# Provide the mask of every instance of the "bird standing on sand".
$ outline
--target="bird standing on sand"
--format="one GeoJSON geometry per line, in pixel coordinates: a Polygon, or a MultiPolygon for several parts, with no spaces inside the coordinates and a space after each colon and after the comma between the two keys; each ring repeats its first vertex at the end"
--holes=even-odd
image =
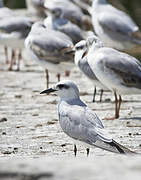
{"type": "Polygon", "coordinates": [[[119,113],[122,101],[121,96],[121,95],[128,94],[140,94],[141,92],[141,63],[135,58],[125,53],[123,53],[119,51],[112,48],[104,47],[103,44],[98,37],[94,36],[90,39],[94,41],[92,45],[90,45],[87,57],[88,58],[88,62],[91,68],[99,80],[103,84],[110,90],[114,93],[115,97],[115,117],[113,118],[119,118],[119,113]],[[119,99],[118,100],[117,95],[119,95],[119,99]]]}
{"type": "MultiPolygon", "coordinates": [[[[39,94],[44,94],[54,92],[60,97],[60,100],[58,106],[59,123],[63,131],[74,140],[77,142],[81,142],[85,144],[87,148],[87,157],[89,154],[89,147],[96,147],[109,151],[116,153],[126,154],[130,154],[134,153],[125,147],[121,145],[112,139],[112,138],[106,131],[101,121],[95,113],[90,109],[87,106],[84,102],[82,102],[79,96],[79,92],[78,88],[74,82],[69,80],[63,80],[65,81],[61,81],[51,88],[43,91],[39,94]]],[[[77,149],[76,145],[75,144],[74,147],[74,151],[76,157],[77,149]]]]}
{"type": "Polygon", "coordinates": [[[88,63],[87,55],[88,51],[88,47],[87,42],[86,40],[83,40],[79,42],[75,45],[74,49],[75,53],[75,55],[74,59],[76,66],[80,67],[79,68],[81,72],[82,71],[88,78],[89,79],[93,82],[94,86],[93,102],[95,102],[96,91],[96,87],[97,87],[101,88],[100,101],[100,102],[102,101],[103,89],[106,90],[108,89],[97,79],[97,78],[94,72],[91,68],[89,64],[88,63]]]}
{"type": "Polygon", "coordinates": [[[111,5],[106,2],[108,1],[104,0],[93,0],[91,12],[92,17],[92,21],[94,29],[96,34],[104,44],[104,46],[111,47],[120,50],[124,50],[133,48],[134,46],[141,45],[141,31],[140,33],[139,28],[136,24],[130,17],[129,15],[122,11],[117,9],[111,5]]]}
{"type": "MultiPolygon", "coordinates": [[[[73,45],[72,40],[65,34],[61,32],[50,29],[47,29],[42,22],[36,22],[32,27],[31,31],[25,41],[25,46],[26,48],[29,52],[32,58],[34,59],[43,66],[43,67],[48,69],[57,74],[58,80],[59,82],[60,77],[60,73],[68,71],[70,72],[71,68],[74,67],[73,62],[73,56],[72,54],[68,54],[71,50],[73,45]]],[[[47,88],[49,85],[49,78],[48,71],[46,71],[47,83],[47,88]]]]}
{"type": "Polygon", "coordinates": [[[22,16],[8,16],[10,17],[6,17],[0,20],[0,43],[4,45],[4,46],[11,47],[13,49],[12,52],[11,62],[10,65],[9,70],[13,70],[12,69],[15,59],[15,50],[17,49],[19,50],[18,59],[17,70],[20,70],[20,61],[22,57],[21,52],[24,47],[24,41],[30,31],[31,27],[33,23],[33,20],[30,18],[22,16]]]}

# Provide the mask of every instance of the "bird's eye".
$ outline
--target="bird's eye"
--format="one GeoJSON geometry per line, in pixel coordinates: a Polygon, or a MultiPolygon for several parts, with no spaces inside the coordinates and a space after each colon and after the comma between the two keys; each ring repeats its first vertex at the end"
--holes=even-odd
{"type": "Polygon", "coordinates": [[[57,87],[60,89],[68,89],[70,87],[64,84],[59,84],[57,87]]]}
{"type": "Polygon", "coordinates": [[[76,50],[81,50],[85,47],[81,45],[81,46],[76,47],[76,50]]]}

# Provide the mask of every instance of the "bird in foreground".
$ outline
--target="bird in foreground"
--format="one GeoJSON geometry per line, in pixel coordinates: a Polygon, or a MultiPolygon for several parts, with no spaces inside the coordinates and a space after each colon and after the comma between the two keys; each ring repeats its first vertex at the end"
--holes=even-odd
{"type": "MultiPolygon", "coordinates": [[[[86,104],[82,101],[81,100],[79,96],[79,90],[76,84],[72,81],[68,80],[63,80],[65,81],[61,81],[51,88],[43,91],[39,94],[48,94],[54,92],[60,97],[60,100],[58,104],[58,108],[59,122],[62,129],[66,134],[74,140],[85,144],[87,148],[87,155],[89,155],[89,147],[96,147],[109,151],[116,153],[126,154],[130,154],[134,153],[134,152],[121,145],[114,140],[112,138],[106,131],[103,126],[102,122],[96,114],[95,112],[88,108],[86,104]]],[[[74,151],[76,157],[77,150],[76,143],[74,146],[74,151]]]]}
{"type": "Polygon", "coordinates": [[[12,52],[12,56],[10,65],[9,70],[13,70],[12,69],[15,59],[15,50],[18,49],[19,51],[18,59],[17,70],[20,70],[20,61],[22,57],[21,52],[24,47],[24,41],[26,37],[30,31],[31,27],[33,23],[33,21],[29,18],[22,16],[8,16],[10,17],[6,17],[0,20],[0,43],[5,46],[9,47],[13,49],[12,52]]]}
{"type": "Polygon", "coordinates": [[[138,45],[141,45],[141,33],[139,30],[139,28],[129,15],[122,11],[117,9],[111,5],[106,2],[108,1],[104,0],[93,0],[92,9],[91,8],[92,21],[94,29],[96,34],[104,44],[104,46],[111,47],[120,50],[127,50],[132,48],[138,45]]]}
{"type": "Polygon", "coordinates": [[[94,36],[90,38],[93,40],[92,46],[91,44],[87,55],[89,65],[99,80],[103,84],[110,90],[114,93],[115,97],[115,115],[114,119],[119,117],[119,113],[122,101],[121,95],[127,94],[140,94],[141,92],[141,63],[135,58],[125,53],[123,53],[119,51],[112,48],[104,47],[103,44],[98,37],[94,36]],[[119,100],[117,96],[118,96],[119,94],[119,100]]]}
{"type": "MultiPolygon", "coordinates": [[[[68,36],[61,32],[50,29],[47,29],[42,22],[36,22],[32,27],[31,31],[25,41],[25,46],[26,48],[29,52],[32,58],[34,59],[41,65],[45,68],[57,74],[58,80],[59,82],[60,77],[60,73],[68,71],[70,72],[71,68],[74,67],[73,62],[73,55],[69,53],[71,50],[73,45],[72,41],[68,36]]],[[[48,71],[46,71],[47,83],[47,88],[49,85],[49,78],[48,71]]]]}
{"type": "Polygon", "coordinates": [[[91,68],[89,64],[88,63],[87,55],[88,49],[87,41],[85,40],[83,40],[79,42],[75,45],[74,49],[75,53],[75,55],[74,59],[76,66],[80,67],[79,68],[81,72],[82,71],[88,78],[89,79],[93,82],[94,86],[93,102],[95,102],[96,91],[96,87],[97,87],[101,88],[100,101],[101,102],[102,100],[103,90],[108,90],[97,78],[94,72],[91,68]]]}

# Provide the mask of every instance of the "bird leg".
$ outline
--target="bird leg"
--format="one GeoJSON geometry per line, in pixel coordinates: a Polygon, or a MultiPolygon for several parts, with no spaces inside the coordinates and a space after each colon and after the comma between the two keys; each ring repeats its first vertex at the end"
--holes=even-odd
{"type": "Polygon", "coordinates": [[[5,61],[7,65],[9,63],[8,56],[8,49],[6,45],[4,48],[5,54],[5,59],[6,57],[5,61]]]}
{"type": "Polygon", "coordinates": [[[19,50],[18,59],[17,67],[17,71],[21,70],[20,69],[20,62],[22,58],[22,54],[21,50],[19,50]]]}
{"type": "Polygon", "coordinates": [[[117,114],[118,115],[117,118],[119,118],[119,114],[122,101],[121,95],[119,95],[118,105],[117,114]]]}
{"type": "Polygon", "coordinates": [[[114,92],[115,98],[115,119],[119,118],[119,111],[118,108],[119,110],[119,105],[117,96],[116,92],[114,92]]]}
{"type": "Polygon", "coordinates": [[[92,102],[95,102],[96,90],[96,86],[94,86],[94,89],[93,98],[92,102]]]}
{"type": "Polygon", "coordinates": [[[86,149],[87,153],[87,158],[89,155],[90,149],[88,148],[86,149]]]}
{"type": "Polygon", "coordinates": [[[58,79],[58,83],[60,80],[60,73],[59,73],[56,75],[58,79]]]}
{"type": "Polygon", "coordinates": [[[70,76],[70,71],[65,71],[65,76],[68,77],[70,76]]]}
{"type": "Polygon", "coordinates": [[[10,62],[9,71],[11,71],[12,70],[15,59],[15,52],[12,48],[11,61],[10,62]]]}
{"type": "Polygon", "coordinates": [[[46,77],[46,78],[47,90],[49,87],[49,74],[47,69],[45,69],[46,77]]]}
{"type": "Polygon", "coordinates": [[[74,145],[74,152],[75,158],[77,153],[77,148],[75,144],[74,145]]]}
{"type": "Polygon", "coordinates": [[[99,102],[102,102],[103,90],[104,89],[101,89],[100,98],[99,102]]]}
{"type": "Polygon", "coordinates": [[[118,100],[116,92],[114,92],[115,100],[115,116],[110,118],[104,118],[104,120],[113,120],[119,118],[119,110],[118,109],[120,108],[120,104],[122,103],[118,104],[118,100]]]}

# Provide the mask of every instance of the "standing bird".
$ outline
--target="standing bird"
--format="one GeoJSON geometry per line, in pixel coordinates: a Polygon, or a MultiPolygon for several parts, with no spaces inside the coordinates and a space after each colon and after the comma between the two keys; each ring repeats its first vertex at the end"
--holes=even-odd
{"type": "Polygon", "coordinates": [[[95,36],[93,36],[93,43],[91,47],[89,47],[88,55],[87,56],[89,65],[99,80],[103,84],[110,90],[114,93],[115,97],[115,117],[113,118],[119,118],[119,114],[121,103],[122,102],[121,95],[128,94],[140,94],[141,92],[141,63],[135,58],[125,53],[123,53],[119,51],[112,48],[105,47],[103,46],[101,41],[95,36]],[[119,99],[118,100],[117,95],[119,95],[119,99]]]}
{"type": "Polygon", "coordinates": [[[95,102],[96,90],[96,88],[97,86],[101,88],[100,101],[101,103],[102,99],[103,89],[106,90],[108,89],[97,79],[97,78],[95,74],[88,63],[87,55],[88,51],[88,45],[86,40],[83,40],[79,42],[75,45],[74,49],[75,51],[75,55],[74,59],[76,66],[78,66],[80,70],[81,71],[92,81],[94,85],[94,89],[93,102],[95,102]]]}
{"type": "Polygon", "coordinates": [[[48,9],[49,12],[50,10],[51,15],[48,16],[44,21],[45,26],[48,28],[48,26],[55,30],[62,32],[69,36],[72,40],[74,44],[78,42],[83,39],[84,39],[82,30],[78,26],[67,19],[63,17],[63,12],[61,8],[55,8],[51,9],[48,9]]]}
{"type": "Polygon", "coordinates": [[[120,50],[125,50],[133,48],[134,46],[141,45],[141,31],[140,33],[139,28],[136,24],[130,17],[129,15],[122,11],[117,9],[111,5],[106,2],[108,1],[104,0],[93,0],[92,9],[91,8],[92,21],[94,29],[96,34],[104,44],[104,46],[111,47],[120,50]]]}
{"type": "MultiPolygon", "coordinates": [[[[73,66],[73,55],[68,53],[72,50],[72,48],[73,44],[71,39],[68,36],[61,32],[50,29],[47,29],[42,22],[36,22],[32,27],[31,31],[25,41],[25,46],[26,48],[29,52],[31,56],[32,57],[45,68],[46,68],[57,74],[58,80],[59,82],[60,78],[60,74],[61,72],[70,71],[73,66]]],[[[46,71],[47,81],[47,88],[49,84],[49,80],[48,71],[46,71]]]]}
{"type": "MultiPolygon", "coordinates": [[[[11,17],[11,16],[15,16],[15,15],[14,11],[4,6],[3,0],[0,0],[0,20],[4,18],[11,17]]],[[[6,45],[4,48],[5,56],[5,61],[7,65],[9,63],[8,56],[8,49],[6,45]]]]}
{"type": "MultiPolygon", "coordinates": [[[[72,81],[68,80],[64,80],[56,84],[56,85],[49,89],[42,91],[40,94],[55,92],[60,98],[60,100],[58,106],[59,123],[63,131],[74,140],[85,144],[87,148],[87,157],[89,154],[89,147],[96,147],[109,151],[116,153],[126,154],[130,154],[134,153],[125,147],[121,145],[112,139],[112,138],[106,131],[101,121],[96,114],[90,109],[87,106],[84,102],[82,102],[79,96],[79,91],[77,85],[72,81]]],[[[76,157],[77,149],[75,144],[74,148],[74,152],[76,157]]]]}
{"type": "Polygon", "coordinates": [[[13,62],[14,64],[15,54],[15,50],[18,49],[19,49],[18,62],[17,66],[17,70],[21,69],[20,68],[20,61],[22,57],[21,52],[24,47],[24,41],[30,31],[31,27],[33,23],[33,22],[30,18],[17,16],[8,16],[10,17],[6,17],[0,20],[0,43],[4,45],[5,46],[13,48],[11,61],[10,65],[9,70],[12,70],[13,62]]]}
{"type": "Polygon", "coordinates": [[[80,7],[79,7],[75,4],[69,0],[46,0],[44,4],[45,8],[50,9],[59,8],[61,9],[63,13],[63,17],[69,20],[73,23],[78,25],[81,28],[85,30],[91,30],[89,29],[93,30],[92,24],[91,22],[91,18],[83,13],[80,7]]]}

